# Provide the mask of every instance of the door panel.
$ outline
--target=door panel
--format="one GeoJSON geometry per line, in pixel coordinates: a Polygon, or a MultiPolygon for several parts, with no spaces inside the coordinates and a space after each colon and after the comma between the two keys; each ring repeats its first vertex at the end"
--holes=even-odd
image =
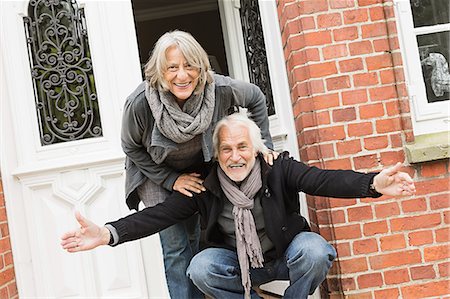
{"type": "Polygon", "coordinates": [[[97,223],[103,223],[116,215],[123,214],[120,202],[110,200],[116,198],[123,198],[123,180],[122,167],[104,166],[65,171],[57,174],[53,173],[46,175],[41,174],[24,179],[22,183],[24,198],[26,228],[29,238],[29,245],[31,249],[31,257],[37,296],[47,296],[62,298],[71,296],[84,297],[89,297],[94,295],[99,298],[110,297],[121,297],[124,293],[129,297],[140,298],[144,290],[139,285],[143,285],[142,270],[142,264],[134,257],[139,256],[139,249],[136,243],[129,246],[121,246],[115,249],[105,247],[89,252],[78,254],[69,254],[60,249],[56,238],[69,229],[77,226],[72,219],[74,207],[85,215],[97,223]]]}

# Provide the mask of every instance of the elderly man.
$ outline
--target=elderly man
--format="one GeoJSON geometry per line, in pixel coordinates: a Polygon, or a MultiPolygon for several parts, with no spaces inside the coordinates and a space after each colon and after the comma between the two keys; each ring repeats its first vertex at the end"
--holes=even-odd
{"type": "Polygon", "coordinates": [[[226,298],[259,297],[251,288],[275,279],[290,279],[290,284],[285,293],[285,298],[307,298],[325,278],[336,254],[335,249],[319,235],[310,231],[307,221],[299,214],[298,192],[302,191],[312,195],[345,198],[377,197],[383,194],[394,196],[408,196],[415,192],[414,183],[408,174],[399,171],[400,163],[379,173],[364,174],[348,170],[322,170],[294,160],[284,153],[275,160],[271,168],[260,155],[266,151],[259,128],[243,112],[227,116],[217,124],[213,137],[216,162],[203,184],[208,191],[189,197],[174,192],[165,202],[100,227],[76,213],[81,229],[66,233],[61,244],[69,252],[88,250],[103,245],[115,246],[121,243],[141,238],[157,232],[198,212],[201,217],[202,226],[206,229],[206,242],[211,246],[194,256],[187,271],[187,275],[204,294],[214,298],[226,298]]]}

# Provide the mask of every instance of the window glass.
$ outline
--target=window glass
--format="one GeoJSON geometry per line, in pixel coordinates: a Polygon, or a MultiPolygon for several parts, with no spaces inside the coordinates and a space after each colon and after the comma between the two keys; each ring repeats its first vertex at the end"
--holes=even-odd
{"type": "Polygon", "coordinates": [[[249,69],[249,77],[250,81],[259,87],[266,96],[266,104],[269,116],[275,114],[275,109],[269,71],[268,67],[267,58],[261,20],[259,5],[257,0],[241,0],[240,3],[241,6],[240,11],[241,20],[244,38],[244,42],[247,53],[247,61],[249,69]]]}
{"type": "Polygon", "coordinates": [[[412,0],[410,1],[419,52],[421,67],[426,90],[427,102],[432,103],[449,100],[450,76],[448,64],[449,60],[449,32],[448,27],[442,27],[450,23],[449,16],[449,5],[448,0],[412,0]],[[420,28],[426,26],[426,28],[420,28]]]}
{"type": "Polygon", "coordinates": [[[449,59],[449,32],[439,32],[441,33],[426,34],[417,36],[417,39],[419,47],[419,51],[427,96],[427,101],[430,103],[441,101],[449,100],[450,77],[448,65],[449,59]]]}
{"type": "Polygon", "coordinates": [[[411,5],[413,16],[414,23],[414,27],[418,27],[449,23],[449,0],[411,0],[411,5]]]}

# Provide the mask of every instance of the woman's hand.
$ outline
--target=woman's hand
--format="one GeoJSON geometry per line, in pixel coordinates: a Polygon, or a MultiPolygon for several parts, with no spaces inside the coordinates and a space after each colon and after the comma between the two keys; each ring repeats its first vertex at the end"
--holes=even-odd
{"type": "Polygon", "coordinates": [[[173,186],[173,190],[190,197],[194,195],[190,192],[201,193],[202,191],[206,191],[205,187],[202,185],[204,180],[200,179],[200,174],[196,173],[189,173],[187,174],[182,174],[178,177],[173,186]]]}
{"type": "Polygon", "coordinates": [[[416,190],[414,183],[411,177],[406,173],[400,171],[402,164],[398,162],[396,165],[389,168],[385,169],[375,176],[373,180],[373,184],[376,191],[382,194],[392,196],[410,196],[414,194],[416,190]]]}
{"type": "Polygon", "coordinates": [[[108,244],[110,240],[110,234],[109,230],[105,227],[100,227],[91,221],[84,217],[77,211],[75,214],[75,216],[80,225],[80,228],[66,233],[61,237],[62,241],[61,244],[62,248],[69,252],[75,252],[88,250],[93,249],[99,246],[108,244]]]}
{"type": "Polygon", "coordinates": [[[277,159],[280,153],[270,150],[264,153],[263,152],[263,157],[266,162],[267,163],[272,166],[273,165],[273,161],[277,159]]]}

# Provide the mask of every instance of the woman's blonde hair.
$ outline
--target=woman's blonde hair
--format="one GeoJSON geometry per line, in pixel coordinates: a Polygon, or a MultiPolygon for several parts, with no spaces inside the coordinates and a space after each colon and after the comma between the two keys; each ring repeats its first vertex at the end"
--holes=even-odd
{"type": "Polygon", "coordinates": [[[164,74],[167,70],[168,64],[166,58],[166,51],[172,47],[177,47],[182,53],[187,61],[191,66],[199,69],[199,80],[196,88],[194,92],[196,94],[202,92],[206,83],[213,82],[212,72],[207,53],[191,34],[179,30],[176,30],[166,33],[159,38],[154,47],[151,55],[144,69],[146,79],[153,88],[162,89],[166,91],[169,90],[168,85],[164,78],[164,74]]]}

